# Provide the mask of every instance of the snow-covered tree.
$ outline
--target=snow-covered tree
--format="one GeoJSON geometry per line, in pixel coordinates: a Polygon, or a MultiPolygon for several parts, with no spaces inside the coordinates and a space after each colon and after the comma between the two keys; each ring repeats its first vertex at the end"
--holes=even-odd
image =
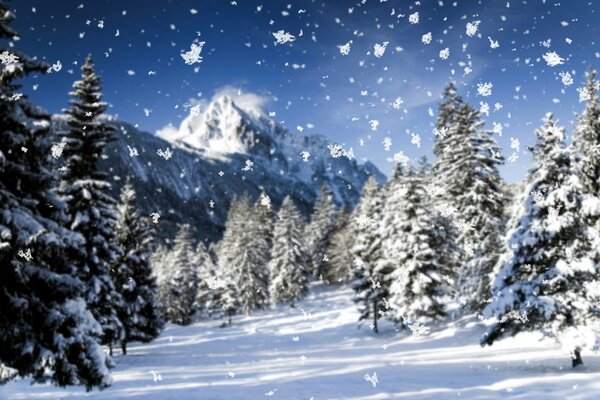
{"type": "Polygon", "coordinates": [[[324,279],[329,282],[335,283],[340,282],[349,282],[352,277],[352,271],[353,259],[352,248],[354,241],[354,233],[352,225],[350,222],[351,214],[344,208],[336,215],[336,225],[330,239],[325,251],[327,258],[324,279]]]}
{"type": "Polygon", "coordinates": [[[385,312],[385,303],[383,299],[385,295],[378,276],[374,272],[375,267],[381,256],[381,238],[379,230],[383,205],[383,199],[375,177],[369,177],[363,189],[360,200],[355,209],[351,218],[354,234],[354,243],[352,247],[353,262],[354,268],[351,286],[355,292],[354,301],[358,306],[360,314],[359,321],[366,320],[372,318],[372,327],[374,331],[378,332],[377,322],[381,313],[385,312]]]}
{"type": "Polygon", "coordinates": [[[493,284],[494,297],[484,311],[484,316],[495,317],[494,322],[482,338],[482,344],[490,345],[502,336],[516,334],[522,331],[540,330],[571,348],[573,367],[581,363],[581,350],[587,346],[595,346],[600,332],[597,282],[598,272],[594,257],[597,251],[592,244],[590,235],[598,235],[586,225],[581,212],[584,205],[582,186],[574,172],[572,154],[564,145],[564,131],[549,114],[545,118],[543,126],[536,131],[538,141],[534,149],[535,164],[531,169],[526,201],[521,206],[520,217],[512,228],[507,253],[500,259],[501,269],[493,284]]]}
{"type": "Polygon", "coordinates": [[[101,100],[102,96],[99,76],[95,73],[92,58],[88,56],[82,68],[82,80],[74,82],[70,109],[66,110],[69,128],[61,134],[64,146],[63,157],[65,162],[59,193],[67,204],[70,217],[68,227],[82,235],[85,241],[81,254],[75,257],[79,278],[86,283],[88,288],[85,299],[91,312],[102,327],[102,342],[110,345],[122,338],[122,325],[117,316],[117,309],[122,306],[122,299],[115,287],[111,270],[120,256],[120,248],[115,244],[116,202],[109,194],[111,187],[106,175],[98,169],[98,161],[101,157],[107,144],[114,139],[112,135],[114,129],[100,118],[108,105],[101,100]]]}
{"type": "Polygon", "coordinates": [[[11,372],[8,376],[3,374],[0,381],[16,376],[31,376],[35,382],[49,382],[59,385],[85,385],[88,389],[107,386],[111,380],[106,364],[106,357],[97,341],[102,330],[87,308],[82,298],[84,285],[77,277],[77,271],[69,256],[78,252],[84,241],[82,236],[62,227],[66,222],[65,206],[52,191],[56,183],[55,174],[48,168],[51,144],[49,136],[50,116],[30,102],[20,91],[19,78],[32,74],[44,72],[48,67],[13,48],[19,35],[10,27],[14,17],[6,2],[0,0],[0,53],[8,55],[9,61],[0,64],[0,267],[2,271],[0,281],[0,367],[11,372]]]}
{"type": "Polygon", "coordinates": [[[162,287],[167,279],[169,271],[169,250],[164,243],[159,243],[155,248],[150,257],[151,265],[158,287],[162,287]]]}
{"type": "MultiPolygon", "coordinates": [[[[422,323],[445,315],[445,304],[448,300],[448,287],[454,280],[460,252],[452,236],[452,231],[433,207],[423,185],[423,176],[410,171],[403,176],[399,176],[395,186],[389,187],[382,219],[382,257],[378,265],[380,270],[389,274],[384,285],[389,287],[389,302],[392,309],[393,319],[409,326],[413,323],[422,323]]],[[[384,280],[387,274],[380,273],[384,280]]]]}
{"type": "Polygon", "coordinates": [[[308,293],[309,260],[306,253],[302,236],[304,225],[303,218],[295,206],[291,198],[287,195],[280,209],[274,226],[272,256],[269,264],[271,275],[270,294],[272,303],[289,302],[293,308],[295,303],[308,293]]]}
{"type": "Polygon", "coordinates": [[[485,304],[484,300],[489,299],[489,287],[494,267],[498,260],[505,223],[505,201],[502,188],[503,183],[497,167],[504,162],[491,131],[483,130],[483,124],[478,111],[461,100],[454,92],[447,89],[446,97],[440,108],[437,131],[444,131],[446,136],[436,142],[436,152],[438,156],[433,167],[433,184],[442,190],[435,202],[438,209],[446,215],[450,215],[453,223],[458,232],[457,241],[462,250],[461,270],[457,284],[460,299],[466,306],[467,310],[480,310],[485,304]]]}
{"type": "Polygon", "coordinates": [[[164,313],[167,319],[172,322],[181,325],[186,325],[192,322],[192,318],[195,312],[195,303],[198,287],[198,275],[193,260],[194,254],[192,242],[192,237],[189,225],[185,224],[180,226],[179,230],[174,240],[173,248],[169,256],[168,268],[169,268],[168,278],[164,281],[162,286],[159,291],[159,297],[163,304],[164,313]]]}
{"type": "Polygon", "coordinates": [[[197,293],[194,307],[198,315],[203,316],[209,316],[211,304],[213,300],[214,292],[209,281],[216,275],[216,267],[204,243],[200,242],[195,248],[193,263],[196,270],[198,283],[197,293]]]}
{"type": "Polygon", "coordinates": [[[117,245],[121,248],[122,254],[115,267],[115,284],[124,302],[118,311],[119,318],[123,325],[124,333],[121,343],[122,352],[126,355],[127,343],[132,341],[149,342],[159,335],[163,325],[160,314],[160,308],[157,299],[157,286],[156,279],[152,273],[152,267],[150,261],[152,237],[150,228],[147,220],[139,215],[135,206],[135,192],[128,180],[121,191],[116,232],[117,245]]]}
{"type": "Polygon", "coordinates": [[[306,247],[312,263],[312,272],[315,277],[319,277],[325,274],[324,268],[327,265],[323,259],[327,256],[325,252],[336,223],[336,209],[332,192],[327,184],[322,185],[318,196],[315,202],[313,211],[310,223],[306,225],[306,247]]]}
{"type": "Polygon", "coordinates": [[[575,137],[573,142],[575,150],[577,153],[577,162],[575,168],[585,192],[596,197],[600,197],[600,102],[598,96],[598,92],[600,83],[595,79],[596,73],[593,69],[587,73],[587,82],[584,89],[587,99],[585,108],[583,114],[578,119],[575,137]]]}

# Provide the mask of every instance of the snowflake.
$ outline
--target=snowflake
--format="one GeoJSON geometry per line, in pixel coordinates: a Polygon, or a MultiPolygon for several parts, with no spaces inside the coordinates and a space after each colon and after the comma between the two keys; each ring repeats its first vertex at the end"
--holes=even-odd
{"type": "Polygon", "coordinates": [[[403,104],[403,101],[401,97],[397,97],[392,104],[392,107],[397,110],[399,110],[400,109],[402,104],[403,104]]]}
{"type": "Polygon", "coordinates": [[[56,62],[56,63],[52,65],[47,69],[47,73],[58,72],[62,69],[62,63],[59,61],[56,62]]]}
{"type": "Polygon", "coordinates": [[[466,32],[467,36],[472,37],[475,35],[478,29],[478,27],[481,22],[480,20],[476,20],[478,21],[468,22],[466,25],[466,32]]]}
{"type": "Polygon", "coordinates": [[[409,321],[407,325],[408,325],[408,327],[411,331],[413,336],[419,336],[428,334],[430,330],[428,327],[418,321],[412,322],[409,321]]]}
{"type": "Polygon", "coordinates": [[[139,156],[138,150],[134,147],[132,148],[131,146],[127,145],[128,150],[129,152],[129,156],[132,157],[139,156]]]}
{"type": "Polygon", "coordinates": [[[384,41],[382,44],[376,43],[374,46],[374,53],[375,57],[380,58],[384,55],[386,48],[389,43],[388,41],[384,41]]]}
{"type": "Polygon", "coordinates": [[[5,65],[9,65],[18,63],[19,61],[19,57],[7,51],[3,51],[5,52],[0,53],[0,62],[5,65]]]}
{"type": "Polygon", "coordinates": [[[489,116],[489,114],[490,108],[488,103],[486,102],[480,102],[480,110],[479,110],[481,114],[486,114],[484,115],[489,116]]]}
{"type": "Polygon", "coordinates": [[[159,222],[160,214],[155,212],[153,213],[151,213],[150,216],[152,220],[153,223],[157,224],[159,222]]]}
{"type": "Polygon", "coordinates": [[[499,47],[499,43],[498,41],[494,41],[491,37],[488,36],[488,39],[490,43],[490,48],[495,49],[499,47]]]}
{"type": "Polygon", "coordinates": [[[150,372],[153,376],[153,382],[162,381],[162,377],[160,373],[158,373],[153,370],[150,371],[150,372]]]}
{"type": "Polygon", "coordinates": [[[583,88],[577,88],[577,90],[579,94],[579,102],[583,102],[588,101],[591,99],[591,96],[588,89],[585,87],[581,87],[583,88]]]}
{"type": "Polygon", "coordinates": [[[552,67],[563,64],[565,60],[561,57],[555,52],[547,52],[547,53],[543,55],[543,58],[546,62],[548,66],[552,67]]]}
{"type": "Polygon", "coordinates": [[[282,30],[278,30],[280,31],[274,32],[272,34],[276,40],[276,45],[279,44],[284,44],[290,42],[292,42],[296,40],[295,36],[282,30]]]}
{"type": "Polygon", "coordinates": [[[254,169],[252,168],[254,164],[251,160],[247,160],[245,161],[245,165],[242,169],[242,171],[251,171],[254,169]]]}
{"type": "Polygon", "coordinates": [[[377,131],[377,129],[379,125],[379,121],[377,120],[370,120],[369,123],[372,131],[377,131]]]}
{"type": "Polygon", "coordinates": [[[190,109],[190,115],[195,116],[199,116],[201,113],[201,107],[198,103],[198,105],[192,106],[190,109]]]}
{"type": "Polygon", "coordinates": [[[51,148],[51,154],[53,158],[57,159],[61,157],[66,144],[67,143],[62,142],[61,143],[57,143],[52,145],[51,148]]]}
{"type": "Polygon", "coordinates": [[[389,151],[392,145],[392,139],[389,137],[385,137],[382,143],[384,146],[385,151],[389,151]]]}
{"type": "Polygon", "coordinates": [[[497,134],[500,136],[502,136],[503,131],[503,127],[500,123],[496,122],[493,122],[493,133],[497,134]]]}
{"type": "Polygon", "coordinates": [[[173,153],[172,152],[169,148],[167,148],[163,151],[162,149],[158,149],[157,152],[158,155],[162,157],[166,160],[168,160],[171,158],[172,158],[173,153]]]}
{"type": "Polygon", "coordinates": [[[414,13],[409,15],[409,23],[414,24],[420,23],[419,22],[419,13],[417,12],[414,13]]]}
{"type": "Polygon", "coordinates": [[[490,81],[485,83],[478,83],[477,86],[477,91],[478,95],[485,97],[489,97],[492,93],[492,89],[493,85],[490,81]]]}
{"type": "Polygon", "coordinates": [[[300,154],[302,158],[303,162],[308,162],[308,160],[311,154],[307,151],[305,150],[300,153],[300,154]]]}
{"type": "Polygon", "coordinates": [[[27,249],[27,250],[25,253],[23,250],[19,250],[17,255],[23,258],[27,261],[31,261],[33,258],[31,251],[31,249],[27,249]]]}
{"type": "Polygon", "coordinates": [[[411,133],[411,144],[413,144],[417,146],[419,149],[421,146],[421,140],[420,135],[415,133],[411,133]]]}
{"type": "Polygon", "coordinates": [[[520,151],[520,142],[518,138],[515,138],[511,137],[510,140],[511,144],[510,145],[511,149],[513,149],[517,151],[517,152],[520,151]]]}
{"type": "Polygon", "coordinates": [[[379,383],[376,372],[375,371],[371,377],[368,373],[364,375],[364,379],[368,382],[369,382],[374,386],[372,387],[376,387],[377,383],[379,383]]]}
{"type": "Polygon", "coordinates": [[[430,32],[427,33],[422,35],[422,36],[421,40],[423,44],[430,44],[432,40],[432,33],[430,32]]]}
{"type": "Polygon", "coordinates": [[[184,61],[186,65],[191,65],[195,63],[201,63],[202,61],[201,52],[205,42],[199,42],[198,44],[194,43],[191,44],[190,51],[185,52],[180,54],[184,61]]]}
{"type": "Polygon", "coordinates": [[[450,52],[449,48],[445,48],[439,52],[439,58],[443,60],[445,60],[449,58],[450,52]]]}
{"type": "Polygon", "coordinates": [[[410,158],[405,155],[404,154],[401,150],[400,152],[394,154],[393,159],[396,163],[399,163],[403,165],[403,166],[407,166],[410,161],[410,158]]]}
{"type": "Polygon", "coordinates": [[[350,53],[350,49],[352,42],[352,40],[350,40],[350,41],[343,45],[339,45],[338,47],[341,55],[347,55],[350,53]]]}
{"type": "Polygon", "coordinates": [[[338,158],[342,156],[346,156],[349,159],[353,159],[354,157],[353,149],[351,147],[349,151],[344,150],[341,145],[336,143],[337,144],[330,144],[327,146],[330,151],[330,155],[334,158],[338,158]]]}
{"type": "Polygon", "coordinates": [[[560,72],[559,75],[564,86],[569,86],[573,84],[573,79],[570,73],[568,72],[560,72]]]}
{"type": "Polygon", "coordinates": [[[444,139],[447,135],[447,131],[449,130],[445,127],[441,127],[440,129],[436,128],[433,129],[433,134],[441,139],[444,139]]]}

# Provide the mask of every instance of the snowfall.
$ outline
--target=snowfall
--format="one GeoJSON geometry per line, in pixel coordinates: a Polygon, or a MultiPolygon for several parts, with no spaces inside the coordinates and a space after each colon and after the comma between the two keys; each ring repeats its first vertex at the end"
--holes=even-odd
{"type": "Polygon", "coordinates": [[[525,334],[499,341],[492,347],[481,348],[478,343],[485,327],[473,317],[439,323],[427,334],[415,336],[408,330],[397,331],[391,324],[382,323],[379,334],[373,333],[367,324],[357,327],[357,311],[351,300],[353,292],[348,287],[314,284],[310,295],[295,308],[281,307],[247,316],[234,316],[232,326],[223,328],[220,321],[203,321],[184,327],[169,325],[158,339],[149,344],[131,344],[127,357],[116,354],[112,386],[102,391],[86,392],[80,387],[60,388],[47,385],[33,385],[26,379],[0,386],[0,399],[149,399],[153,400],[222,399],[365,399],[490,399],[503,398],[526,399],[585,399],[600,398],[600,357],[583,352],[584,368],[573,370],[570,365],[569,354],[553,342],[536,334],[525,334]]]}

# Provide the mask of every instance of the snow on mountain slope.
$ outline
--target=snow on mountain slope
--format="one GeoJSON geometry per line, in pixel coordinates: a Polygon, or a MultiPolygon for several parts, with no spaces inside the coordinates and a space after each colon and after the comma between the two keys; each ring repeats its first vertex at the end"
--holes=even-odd
{"type": "MultiPolygon", "coordinates": [[[[322,184],[330,185],[338,205],[351,208],[356,204],[363,186],[369,176],[374,176],[382,183],[386,177],[371,163],[360,164],[345,157],[334,158],[329,153],[329,142],[325,137],[317,135],[296,136],[291,134],[259,107],[246,104],[239,107],[229,95],[219,95],[201,111],[192,111],[177,130],[172,128],[161,131],[158,136],[143,132],[125,122],[111,119],[111,123],[117,128],[115,135],[117,140],[108,146],[101,168],[110,173],[115,196],[128,174],[138,194],[138,205],[145,215],[156,212],[161,215],[157,234],[165,238],[173,237],[178,223],[191,223],[198,239],[212,241],[220,238],[231,199],[246,192],[256,199],[263,190],[268,195],[277,209],[286,195],[290,195],[302,212],[309,214],[322,184]],[[308,161],[303,161],[302,151],[311,152],[308,161]],[[165,152],[172,157],[164,157],[165,152]]],[[[52,120],[55,132],[65,129],[65,118],[58,115],[52,120]]]]}
{"type": "Polygon", "coordinates": [[[25,380],[0,386],[0,399],[24,400],[47,399],[215,400],[274,399],[296,400],[357,399],[593,399],[600,397],[600,359],[589,354],[584,354],[585,369],[572,371],[569,356],[553,343],[535,334],[522,334],[514,338],[500,341],[492,347],[481,348],[477,342],[484,329],[472,318],[440,324],[427,336],[411,336],[409,331],[396,332],[390,324],[383,324],[381,334],[375,335],[365,326],[357,329],[356,322],[358,315],[352,302],[352,291],[346,287],[328,287],[315,284],[308,298],[298,304],[296,308],[282,307],[245,317],[235,316],[231,327],[219,328],[220,321],[204,321],[185,327],[170,325],[158,339],[149,344],[131,344],[128,356],[115,356],[117,367],[113,370],[114,384],[104,391],[88,393],[79,388],[59,388],[47,386],[32,386],[25,380]],[[364,377],[372,378],[375,373],[378,381],[375,386],[364,377]],[[160,373],[161,380],[153,380],[160,373]]]}

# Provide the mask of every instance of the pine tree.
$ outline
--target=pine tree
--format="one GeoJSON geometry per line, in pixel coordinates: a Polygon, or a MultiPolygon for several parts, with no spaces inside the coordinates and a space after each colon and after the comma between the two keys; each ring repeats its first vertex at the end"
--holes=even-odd
{"type": "Polygon", "coordinates": [[[433,208],[423,185],[423,176],[410,171],[406,175],[397,177],[398,181],[386,198],[382,223],[383,231],[382,257],[380,270],[385,270],[390,275],[385,283],[389,286],[389,302],[392,309],[393,319],[410,326],[411,323],[421,323],[444,316],[449,284],[454,280],[460,252],[453,239],[452,232],[433,208]]]}
{"type": "Polygon", "coordinates": [[[335,227],[336,221],[335,222],[336,210],[332,192],[327,184],[322,185],[318,196],[314,205],[314,210],[311,218],[311,222],[306,226],[306,241],[307,251],[311,258],[313,275],[319,277],[327,273],[324,270],[326,264],[323,260],[327,257],[325,251],[329,243],[330,237],[335,227]]]}
{"type": "Polygon", "coordinates": [[[194,306],[197,314],[201,316],[209,316],[211,303],[213,299],[213,291],[209,284],[210,280],[215,274],[216,268],[204,243],[200,242],[195,248],[193,263],[196,270],[198,284],[197,293],[194,306]]]}
{"type": "Polygon", "coordinates": [[[516,334],[522,331],[539,330],[571,347],[573,366],[581,364],[580,352],[587,343],[588,338],[598,339],[598,299],[594,298],[593,284],[598,278],[597,266],[592,258],[596,253],[581,213],[583,199],[582,186],[574,173],[571,151],[564,146],[564,130],[559,128],[550,113],[545,119],[543,127],[536,131],[538,141],[534,150],[535,163],[530,172],[531,177],[527,190],[528,195],[521,209],[520,216],[510,233],[509,249],[500,261],[502,266],[493,286],[494,297],[484,311],[484,315],[496,317],[494,322],[482,339],[482,345],[490,345],[502,336],[516,334]]]}
{"type": "Polygon", "coordinates": [[[450,82],[444,89],[441,101],[438,108],[438,116],[436,122],[436,127],[438,135],[434,143],[433,152],[439,158],[444,154],[450,134],[449,127],[454,125],[456,116],[459,109],[464,105],[464,101],[458,94],[455,86],[453,82],[450,82]]]}
{"type": "Polygon", "coordinates": [[[293,308],[296,301],[304,297],[308,292],[309,260],[306,254],[302,237],[304,222],[301,215],[290,197],[286,196],[280,209],[274,227],[272,255],[269,266],[271,274],[270,296],[273,303],[288,302],[293,308]]]}
{"type": "Polygon", "coordinates": [[[184,325],[190,324],[195,313],[195,303],[198,287],[198,275],[193,260],[194,255],[192,241],[192,236],[189,225],[185,224],[180,226],[177,234],[174,240],[173,248],[169,257],[170,260],[168,264],[169,272],[169,276],[159,291],[159,297],[163,304],[164,312],[167,319],[175,324],[184,325]]]}
{"type": "Polygon", "coordinates": [[[118,217],[116,233],[117,244],[122,250],[122,255],[116,264],[115,279],[115,284],[123,299],[123,305],[118,311],[118,316],[124,327],[124,334],[121,342],[122,352],[126,355],[127,343],[133,341],[150,342],[160,334],[163,325],[160,315],[160,309],[157,299],[157,286],[156,279],[152,274],[152,268],[150,260],[152,238],[148,221],[139,215],[135,207],[135,192],[128,180],[121,190],[120,203],[118,207],[118,217]]]}
{"type": "Polygon", "coordinates": [[[96,339],[101,331],[82,298],[84,285],[77,277],[75,265],[70,261],[70,256],[77,253],[84,241],[82,236],[62,227],[66,221],[65,204],[59,200],[52,190],[57,183],[55,174],[48,169],[50,149],[49,126],[50,116],[19,93],[18,78],[32,74],[45,72],[47,66],[15,50],[12,45],[18,35],[10,26],[15,17],[5,1],[0,1],[0,41],[9,41],[10,46],[0,45],[0,53],[14,57],[14,61],[0,64],[0,264],[2,271],[0,284],[0,365],[10,369],[11,376],[4,375],[1,380],[9,379],[14,375],[32,377],[36,383],[50,382],[60,386],[73,385],[85,385],[87,389],[107,387],[111,380],[106,364],[106,357],[96,339]]]}
{"type": "Polygon", "coordinates": [[[158,288],[163,287],[163,286],[168,277],[169,269],[169,250],[163,243],[159,243],[155,248],[150,257],[152,269],[153,276],[155,277],[158,288]]]}
{"type": "Polygon", "coordinates": [[[354,243],[352,250],[355,266],[351,286],[355,292],[354,301],[358,306],[360,314],[359,321],[366,320],[372,318],[372,325],[374,332],[378,332],[377,324],[380,314],[385,312],[384,294],[379,278],[374,272],[377,263],[381,258],[381,239],[379,231],[383,205],[383,199],[376,178],[370,177],[364,187],[359,201],[351,219],[354,226],[354,243]]]}
{"type": "Polygon", "coordinates": [[[353,261],[352,248],[354,241],[354,232],[350,223],[351,215],[345,207],[340,211],[336,217],[336,225],[332,234],[325,252],[328,255],[327,266],[324,270],[325,274],[324,279],[329,282],[349,282],[352,277],[352,269],[353,261]]]}
{"type": "Polygon", "coordinates": [[[599,83],[595,78],[596,74],[595,70],[590,70],[587,75],[587,82],[585,87],[585,91],[588,99],[582,116],[578,118],[576,133],[573,143],[578,157],[575,168],[583,187],[584,192],[596,197],[600,197],[600,162],[600,102],[598,97],[599,83]]]}
{"type": "Polygon", "coordinates": [[[464,302],[467,310],[480,310],[485,304],[483,300],[489,298],[489,288],[491,277],[499,256],[505,224],[505,201],[502,189],[502,181],[497,166],[503,163],[499,148],[490,131],[485,131],[478,111],[458,98],[450,94],[440,108],[438,123],[447,125],[438,125],[438,130],[445,129],[447,136],[439,144],[436,151],[438,155],[433,168],[435,180],[433,185],[444,189],[436,201],[436,207],[446,215],[451,214],[453,223],[458,231],[457,242],[463,251],[458,285],[460,300],[464,302]]]}
{"type": "Polygon", "coordinates": [[[95,74],[92,59],[88,56],[82,68],[82,80],[73,83],[74,91],[69,94],[74,98],[70,101],[71,108],[64,111],[68,116],[69,129],[61,134],[64,147],[63,154],[65,165],[59,192],[68,206],[70,218],[68,227],[82,235],[86,241],[83,253],[75,259],[80,279],[87,284],[88,289],[85,298],[91,312],[102,327],[102,343],[111,345],[122,338],[122,325],[117,316],[117,309],[122,306],[122,299],[114,285],[111,269],[120,255],[120,250],[115,244],[116,202],[110,195],[111,184],[107,180],[106,174],[98,170],[97,162],[101,157],[107,144],[114,139],[112,135],[113,128],[100,119],[107,106],[101,99],[100,78],[95,74]]]}

